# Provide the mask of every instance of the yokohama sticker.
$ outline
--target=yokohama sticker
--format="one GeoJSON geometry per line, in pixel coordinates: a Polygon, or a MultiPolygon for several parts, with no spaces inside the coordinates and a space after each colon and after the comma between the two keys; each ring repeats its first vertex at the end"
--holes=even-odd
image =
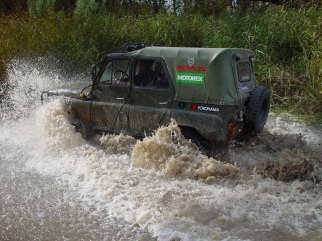
{"type": "Polygon", "coordinates": [[[176,78],[176,82],[186,83],[191,84],[204,84],[205,75],[202,73],[191,73],[181,72],[177,72],[176,78]]]}
{"type": "Polygon", "coordinates": [[[196,111],[194,110],[202,111],[213,112],[218,113],[220,112],[220,108],[218,107],[208,106],[204,106],[195,104],[191,104],[191,110],[196,111]]]}

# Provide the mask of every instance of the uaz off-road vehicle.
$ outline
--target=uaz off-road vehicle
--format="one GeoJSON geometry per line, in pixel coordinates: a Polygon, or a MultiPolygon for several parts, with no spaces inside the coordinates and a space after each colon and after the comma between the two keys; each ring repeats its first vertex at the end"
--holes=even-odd
{"type": "Polygon", "coordinates": [[[47,96],[65,96],[73,117],[73,122],[79,129],[81,125],[83,130],[97,130],[116,133],[122,132],[135,136],[149,134],[160,126],[168,124],[173,118],[184,132],[199,134],[208,141],[225,142],[244,133],[257,133],[261,132],[266,122],[270,106],[270,91],[265,87],[257,85],[253,69],[254,54],[249,50],[233,48],[202,48],[162,47],[144,44],[126,44],[118,51],[108,54],[97,72],[93,68],[93,78],[91,82],[76,84],[46,91],[47,96]]]}

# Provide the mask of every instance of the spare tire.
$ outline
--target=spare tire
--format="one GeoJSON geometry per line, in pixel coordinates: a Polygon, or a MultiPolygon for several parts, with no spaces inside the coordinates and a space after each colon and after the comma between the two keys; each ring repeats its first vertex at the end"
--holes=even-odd
{"type": "Polygon", "coordinates": [[[260,133],[263,129],[263,128],[266,123],[270,107],[270,90],[267,88],[263,86],[257,86],[251,93],[248,100],[246,104],[245,123],[245,133],[260,133]]]}

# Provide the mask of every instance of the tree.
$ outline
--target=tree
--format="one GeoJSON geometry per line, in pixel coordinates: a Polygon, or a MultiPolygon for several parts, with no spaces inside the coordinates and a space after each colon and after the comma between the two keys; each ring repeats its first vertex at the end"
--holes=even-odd
{"type": "Polygon", "coordinates": [[[62,11],[66,13],[73,13],[76,7],[76,0],[55,0],[55,11],[62,11]]]}
{"type": "Polygon", "coordinates": [[[27,0],[14,0],[16,1],[8,0],[0,0],[0,12],[4,14],[7,14],[19,11],[26,11],[27,9],[27,0]]]}

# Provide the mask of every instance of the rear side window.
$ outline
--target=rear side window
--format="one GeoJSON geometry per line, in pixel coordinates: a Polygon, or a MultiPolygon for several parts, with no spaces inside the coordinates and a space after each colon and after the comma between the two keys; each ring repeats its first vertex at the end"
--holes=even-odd
{"type": "Polygon", "coordinates": [[[249,62],[239,62],[237,67],[238,71],[238,77],[240,82],[246,82],[251,80],[251,66],[249,62]]]}

